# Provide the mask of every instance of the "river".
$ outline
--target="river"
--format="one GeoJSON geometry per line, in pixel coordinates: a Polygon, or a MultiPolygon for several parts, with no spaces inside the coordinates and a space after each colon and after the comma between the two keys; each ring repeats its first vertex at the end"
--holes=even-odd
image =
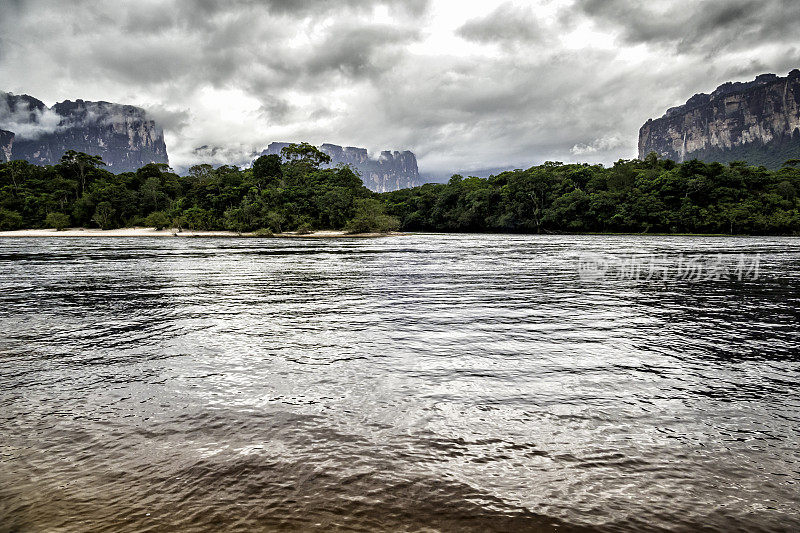
{"type": "Polygon", "coordinates": [[[697,531],[798,531],[800,520],[800,238],[594,236],[412,235],[377,239],[96,238],[0,238],[0,531],[697,531]],[[722,259],[725,275],[713,275],[709,265],[722,259]],[[703,275],[684,267],[702,263],[703,275]]]}

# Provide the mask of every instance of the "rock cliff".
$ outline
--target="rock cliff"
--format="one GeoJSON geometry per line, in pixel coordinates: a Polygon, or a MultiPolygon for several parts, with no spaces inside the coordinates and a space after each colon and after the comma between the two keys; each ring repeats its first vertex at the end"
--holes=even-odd
{"type": "MultiPolygon", "coordinates": [[[[116,173],[135,170],[148,163],[169,163],[162,129],[152,120],[148,119],[144,111],[137,107],[100,101],[95,102],[79,100],[59,102],[51,108],[31,96],[0,93],[0,128],[13,134],[7,155],[0,155],[9,159],[22,159],[40,165],[57,164],[66,150],[74,150],[100,156],[107,165],[107,169],[116,173]]],[[[0,146],[5,150],[5,137],[0,137],[0,146]]]]}
{"type": "Polygon", "coordinates": [[[12,160],[12,155],[13,143],[15,135],[13,132],[8,131],[4,130],[0,130],[0,163],[6,162],[12,160]]]}
{"type": "Polygon", "coordinates": [[[707,162],[716,161],[725,163],[737,160],[746,160],[749,164],[778,168],[787,159],[800,158],[800,70],[793,70],[786,78],[771,74],[760,75],[754,81],[743,83],[725,83],[710,94],[698,94],[689,99],[685,105],[669,109],[662,118],[648,120],[639,130],[639,157],[643,158],[652,151],[679,162],[696,158],[707,162]]]}
{"type": "MultiPolygon", "coordinates": [[[[349,165],[360,174],[365,185],[370,189],[376,192],[387,192],[421,185],[416,158],[411,151],[382,151],[378,158],[370,158],[365,148],[345,147],[325,143],[318,148],[331,157],[330,168],[342,164],[349,165]]],[[[281,149],[291,143],[273,141],[261,155],[274,154],[280,155],[281,149]]]]}

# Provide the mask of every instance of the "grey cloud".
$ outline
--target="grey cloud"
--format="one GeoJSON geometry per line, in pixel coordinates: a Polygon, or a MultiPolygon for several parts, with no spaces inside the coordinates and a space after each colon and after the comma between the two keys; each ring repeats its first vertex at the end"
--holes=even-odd
{"type": "Polygon", "coordinates": [[[339,0],[335,1],[327,0],[196,0],[183,2],[177,6],[184,18],[200,25],[220,15],[225,16],[238,12],[247,12],[253,15],[259,14],[295,18],[323,18],[335,14],[363,12],[378,6],[385,6],[398,16],[419,17],[429,10],[430,0],[339,0]]]}
{"type": "Polygon", "coordinates": [[[321,107],[314,110],[307,115],[310,120],[317,120],[326,119],[335,116],[334,111],[327,108],[321,107]]]}
{"type": "MultiPolygon", "coordinates": [[[[328,0],[270,0],[258,2],[244,0],[238,3],[264,5],[271,12],[281,14],[326,15],[333,11],[339,11],[343,9],[356,10],[368,9],[377,5],[385,5],[391,8],[396,12],[420,15],[428,9],[429,0],[342,0],[335,2],[328,0]]],[[[211,3],[224,6],[230,3],[219,0],[211,3]]]]}
{"type": "Polygon", "coordinates": [[[500,6],[486,16],[468,21],[456,31],[457,35],[467,40],[486,43],[496,42],[507,43],[533,43],[542,42],[545,37],[545,32],[536,18],[531,7],[519,8],[507,3],[500,6]]]}
{"type": "Polygon", "coordinates": [[[386,57],[378,57],[379,53],[397,45],[412,41],[418,37],[418,31],[386,25],[370,25],[358,26],[345,25],[332,28],[318,45],[305,62],[306,71],[313,74],[335,71],[353,77],[370,76],[393,67],[386,57]]]}
{"type": "Polygon", "coordinates": [[[237,83],[259,94],[291,86],[309,89],[329,84],[331,72],[347,78],[371,77],[390,67],[390,56],[397,47],[417,38],[419,31],[398,25],[377,24],[361,20],[357,17],[327,25],[310,35],[311,42],[306,46],[296,46],[296,36],[303,28],[269,17],[258,17],[250,9],[260,9],[248,3],[242,3],[242,10],[229,12],[213,25],[213,29],[181,25],[182,17],[163,7],[164,17],[172,22],[159,25],[150,23],[158,17],[154,12],[123,15],[125,25],[140,28],[133,38],[113,36],[105,29],[72,39],[71,46],[54,46],[50,54],[76,76],[110,77],[135,83],[175,83],[221,87],[237,83]],[[114,46],[106,46],[106,40],[114,40],[114,46]]]}
{"type": "Polygon", "coordinates": [[[16,15],[25,7],[25,0],[5,0],[0,6],[0,17],[4,17],[16,15]]]}
{"type": "MultiPolygon", "coordinates": [[[[201,75],[206,66],[198,64],[198,57],[194,39],[188,39],[184,42],[176,43],[156,37],[154,38],[143,38],[137,41],[120,41],[113,47],[95,47],[95,43],[91,43],[91,49],[82,54],[86,61],[77,61],[71,60],[77,55],[75,49],[55,52],[78,75],[85,71],[88,75],[104,75],[135,83],[159,83],[181,78],[201,75]]],[[[233,73],[232,68],[226,74],[233,73]]]]}
{"type": "Polygon", "coordinates": [[[290,114],[294,108],[288,101],[282,98],[271,95],[267,95],[261,100],[264,102],[259,109],[260,114],[267,120],[274,123],[282,123],[290,114]]]}
{"type": "Polygon", "coordinates": [[[147,114],[148,118],[154,120],[166,130],[174,132],[179,132],[186,128],[189,124],[191,119],[191,112],[187,109],[176,109],[162,105],[150,105],[148,106],[143,106],[147,114]]]}
{"type": "Polygon", "coordinates": [[[744,49],[753,43],[766,41],[777,42],[784,40],[787,32],[794,31],[800,21],[800,4],[794,0],[703,0],[696,2],[655,2],[640,0],[578,0],[576,6],[579,10],[597,21],[599,27],[608,25],[621,29],[622,38],[631,43],[652,43],[671,47],[680,52],[699,52],[709,54],[717,54],[726,49],[744,49]]]}

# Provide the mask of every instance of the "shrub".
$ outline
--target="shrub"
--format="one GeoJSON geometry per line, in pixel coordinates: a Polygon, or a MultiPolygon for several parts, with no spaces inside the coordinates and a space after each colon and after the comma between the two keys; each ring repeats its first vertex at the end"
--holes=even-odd
{"type": "Polygon", "coordinates": [[[146,221],[146,217],[139,215],[135,215],[125,220],[125,227],[138,227],[147,226],[146,221]]]}
{"type": "Polygon", "coordinates": [[[300,235],[305,235],[310,234],[314,232],[314,230],[310,223],[305,222],[307,223],[303,223],[297,228],[296,233],[300,235]]]}
{"type": "Polygon", "coordinates": [[[63,213],[56,212],[52,212],[47,215],[45,219],[45,224],[47,227],[54,228],[58,231],[62,230],[70,225],[70,220],[69,216],[63,213]]]}
{"type": "Polygon", "coordinates": [[[274,211],[270,211],[265,215],[264,220],[265,226],[275,233],[282,233],[282,226],[284,222],[283,217],[278,213],[274,211]]]}
{"type": "Polygon", "coordinates": [[[4,209],[0,209],[0,230],[13,230],[21,228],[23,225],[23,219],[21,215],[17,212],[4,209]]]}
{"type": "Polygon", "coordinates": [[[169,226],[171,221],[167,214],[161,211],[157,211],[150,214],[143,220],[146,226],[154,227],[157,230],[161,230],[169,226]]]}
{"type": "Polygon", "coordinates": [[[191,230],[205,230],[212,229],[213,225],[212,214],[208,211],[197,207],[193,207],[184,211],[181,220],[183,226],[191,230]]]}
{"type": "Polygon", "coordinates": [[[369,198],[356,200],[355,216],[346,224],[345,229],[347,233],[355,234],[358,233],[388,233],[397,230],[400,226],[399,219],[384,214],[384,206],[377,200],[369,198]]]}

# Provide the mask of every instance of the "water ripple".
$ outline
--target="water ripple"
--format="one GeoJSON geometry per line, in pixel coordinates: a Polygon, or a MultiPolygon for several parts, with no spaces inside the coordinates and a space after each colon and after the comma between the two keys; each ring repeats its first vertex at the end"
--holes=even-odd
{"type": "Polygon", "coordinates": [[[117,239],[0,239],[0,531],[253,531],[786,531],[799,529],[800,383],[800,253],[794,238],[742,238],[420,235],[377,240],[117,239]],[[575,258],[596,254],[761,257],[758,280],[654,283],[634,280],[581,281],[575,258]]]}

